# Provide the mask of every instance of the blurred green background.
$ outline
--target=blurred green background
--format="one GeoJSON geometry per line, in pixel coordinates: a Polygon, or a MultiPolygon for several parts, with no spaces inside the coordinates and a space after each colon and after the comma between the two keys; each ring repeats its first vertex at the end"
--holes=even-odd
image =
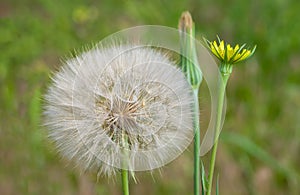
{"type": "MultiPolygon", "coordinates": [[[[104,0],[100,1],[92,0],[0,0],[0,184],[0,195],[21,194],[121,194],[119,178],[111,179],[100,178],[96,185],[96,174],[80,174],[78,170],[58,156],[53,146],[46,138],[46,130],[41,126],[42,96],[50,80],[49,75],[61,65],[60,59],[66,56],[75,49],[80,49],[87,44],[99,41],[106,36],[119,30],[137,25],[152,24],[176,27],[182,11],[189,10],[195,20],[198,40],[203,34],[209,39],[214,39],[216,34],[232,43],[247,43],[258,47],[254,57],[243,64],[236,65],[228,85],[227,96],[228,109],[218,153],[217,170],[219,174],[221,194],[231,195],[240,194],[291,194],[300,195],[299,177],[300,153],[300,27],[300,0],[265,0],[257,1],[224,0],[202,1],[160,0],[144,1],[104,0]]],[[[139,184],[131,184],[131,194],[192,194],[193,189],[192,160],[192,147],[175,161],[165,167],[159,172],[138,174],[139,184]]],[[[204,159],[207,168],[208,154],[204,159]]],[[[207,100],[199,100],[204,104],[207,100]]]]}

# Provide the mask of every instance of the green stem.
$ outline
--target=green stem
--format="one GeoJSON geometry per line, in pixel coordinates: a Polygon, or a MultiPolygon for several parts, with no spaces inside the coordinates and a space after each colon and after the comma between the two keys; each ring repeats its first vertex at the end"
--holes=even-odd
{"type": "Polygon", "coordinates": [[[212,186],[213,180],[214,170],[216,158],[218,143],[218,136],[221,130],[221,126],[222,118],[223,108],[225,93],[226,85],[230,74],[223,74],[222,72],[222,80],[223,84],[220,86],[218,99],[217,118],[216,128],[214,142],[215,143],[213,147],[211,156],[210,165],[208,182],[208,186],[206,195],[211,195],[212,186]]]}
{"type": "Polygon", "coordinates": [[[210,163],[209,177],[208,182],[207,195],[211,195],[212,184],[213,180],[214,170],[216,155],[217,152],[218,140],[217,140],[213,147],[212,151],[212,155],[210,163]]]}
{"type": "Polygon", "coordinates": [[[195,130],[194,145],[194,193],[195,195],[199,195],[200,191],[200,134],[199,115],[199,110],[198,93],[198,89],[195,89],[194,92],[194,98],[195,102],[194,111],[194,126],[195,130]]]}
{"type": "Polygon", "coordinates": [[[122,187],[123,195],[129,195],[129,189],[128,174],[128,170],[123,169],[121,170],[122,182],[122,187]]]}
{"type": "Polygon", "coordinates": [[[185,73],[187,80],[190,84],[193,90],[195,103],[194,104],[194,131],[195,135],[194,140],[194,195],[199,195],[200,191],[200,181],[201,183],[200,176],[200,135],[199,114],[199,110],[198,93],[200,85],[202,81],[202,73],[200,69],[197,57],[195,41],[195,27],[191,16],[189,12],[184,12],[181,17],[179,24],[180,36],[181,57],[180,62],[181,69],[185,73]]]}
{"type": "Polygon", "coordinates": [[[126,134],[124,132],[122,135],[123,148],[124,146],[122,153],[123,153],[122,166],[121,172],[122,182],[122,187],[123,195],[129,195],[129,185],[128,168],[128,150],[127,152],[128,146],[128,138],[126,134]]]}

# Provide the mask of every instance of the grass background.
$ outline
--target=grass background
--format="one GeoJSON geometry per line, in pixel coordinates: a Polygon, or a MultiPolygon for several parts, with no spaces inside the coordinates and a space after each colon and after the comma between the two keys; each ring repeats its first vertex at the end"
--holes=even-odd
{"type": "MultiPolygon", "coordinates": [[[[228,103],[227,117],[221,138],[217,162],[217,171],[220,176],[220,186],[221,194],[273,194],[300,194],[299,178],[300,150],[300,35],[300,11],[300,0],[263,0],[259,1],[219,0],[186,1],[176,0],[171,1],[163,0],[142,1],[116,0],[71,0],[0,0],[0,191],[0,195],[17,194],[121,194],[119,178],[111,181],[101,177],[96,185],[96,178],[95,174],[79,174],[78,169],[67,166],[65,160],[59,158],[53,146],[46,139],[46,131],[40,127],[41,117],[41,98],[49,82],[49,74],[61,65],[60,59],[75,49],[80,49],[85,44],[99,41],[106,36],[121,29],[144,24],[152,24],[176,27],[182,11],[189,10],[195,21],[199,40],[203,34],[209,39],[214,39],[217,34],[229,42],[254,44],[258,46],[255,55],[248,62],[236,66],[229,82],[227,91],[228,103]]],[[[165,167],[160,172],[138,174],[139,185],[131,184],[131,194],[192,194],[192,148],[175,161],[165,167]]]]}

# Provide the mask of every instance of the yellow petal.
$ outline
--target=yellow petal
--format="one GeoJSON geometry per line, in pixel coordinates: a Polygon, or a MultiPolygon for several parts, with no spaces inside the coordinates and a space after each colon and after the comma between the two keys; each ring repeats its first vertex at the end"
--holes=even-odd
{"type": "Polygon", "coordinates": [[[214,41],[213,44],[213,45],[217,50],[219,48],[216,41],[214,41]]]}
{"type": "Polygon", "coordinates": [[[230,44],[227,44],[227,50],[233,50],[233,49],[230,44]]]}
{"type": "Polygon", "coordinates": [[[220,44],[219,49],[220,47],[220,50],[224,51],[224,41],[221,41],[220,44]]]}
{"type": "Polygon", "coordinates": [[[241,61],[247,58],[247,56],[248,58],[251,53],[250,50],[245,50],[247,51],[243,52],[243,56],[238,60],[241,61]]]}
{"type": "Polygon", "coordinates": [[[234,53],[238,51],[240,47],[239,46],[238,44],[237,44],[234,49],[234,53]]]}
{"type": "Polygon", "coordinates": [[[231,47],[229,43],[227,46],[227,60],[229,61],[232,57],[234,55],[234,51],[232,47],[231,47]]]}
{"type": "Polygon", "coordinates": [[[211,47],[210,45],[212,53],[216,56],[219,57],[218,52],[216,49],[218,48],[217,45],[216,41],[215,40],[212,44],[211,42],[211,47]]]}

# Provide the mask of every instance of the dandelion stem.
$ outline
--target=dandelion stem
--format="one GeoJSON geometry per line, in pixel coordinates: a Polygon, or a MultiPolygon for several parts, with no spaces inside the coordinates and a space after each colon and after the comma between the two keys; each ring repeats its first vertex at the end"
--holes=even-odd
{"type": "Polygon", "coordinates": [[[200,151],[200,134],[199,115],[199,109],[198,94],[198,90],[194,90],[194,98],[195,102],[194,111],[194,126],[195,130],[194,145],[194,193],[195,195],[199,195],[200,191],[200,151]]]}
{"type": "Polygon", "coordinates": [[[230,74],[222,74],[222,82],[224,82],[220,85],[218,99],[217,117],[217,121],[214,142],[215,143],[213,147],[211,156],[210,165],[208,182],[208,186],[206,195],[211,195],[212,186],[213,180],[214,171],[216,158],[218,143],[218,136],[221,130],[222,126],[221,122],[222,120],[223,108],[225,93],[226,85],[230,74]]]}
{"type": "Polygon", "coordinates": [[[123,195],[129,195],[129,189],[128,174],[128,170],[123,169],[121,170],[122,182],[122,187],[123,195]]]}
{"type": "Polygon", "coordinates": [[[121,171],[122,183],[122,187],[123,195],[129,195],[129,186],[128,165],[128,138],[126,134],[124,132],[122,135],[123,148],[124,146],[122,153],[123,151],[122,167],[124,168],[121,171]]]}

